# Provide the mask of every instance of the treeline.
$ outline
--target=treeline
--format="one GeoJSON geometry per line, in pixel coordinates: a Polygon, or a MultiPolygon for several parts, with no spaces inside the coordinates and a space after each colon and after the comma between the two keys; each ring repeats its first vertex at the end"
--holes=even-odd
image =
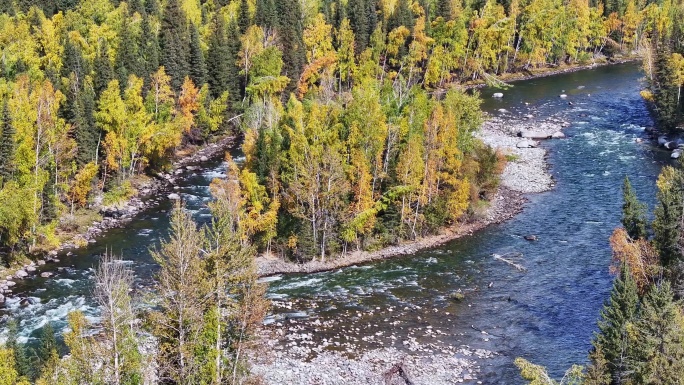
{"type": "Polygon", "coordinates": [[[648,82],[648,88],[642,94],[649,104],[653,111],[660,128],[666,131],[674,132],[681,130],[684,122],[684,104],[682,100],[682,88],[684,84],[684,4],[680,1],[663,2],[659,12],[662,14],[662,21],[648,26],[651,37],[645,51],[644,66],[648,82]]]}
{"type": "MultiPolygon", "coordinates": [[[[471,195],[470,204],[492,183],[483,174],[493,169],[491,156],[468,137],[474,121],[456,120],[459,143],[450,165],[431,164],[430,135],[450,127],[433,128],[441,114],[456,113],[453,100],[464,106],[476,103],[460,96],[450,96],[452,102],[440,101],[445,87],[454,82],[483,78],[491,81],[508,72],[593,60],[601,55],[636,50],[643,45],[645,26],[659,21],[658,5],[631,1],[611,1],[606,4],[583,1],[542,0],[467,2],[447,0],[313,0],[304,2],[296,0],[178,0],[87,1],[1,0],[0,47],[2,51],[0,94],[2,106],[0,153],[0,247],[3,252],[48,249],[59,243],[59,235],[79,224],[70,215],[85,207],[115,202],[133,194],[130,177],[165,169],[179,145],[190,142],[201,143],[230,130],[234,122],[256,146],[245,150],[258,164],[250,162],[247,169],[259,175],[258,184],[268,189],[269,205],[279,204],[276,230],[272,219],[256,225],[261,247],[268,249],[276,233],[280,245],[289,243],[295,254],[324,256],[328,250],[342,249],[371,233],[390,239],[417,235],[459,216],[464,200],[443,211],[449,190],[471,195]],[[341,156],[334,163],[346,180],[326,203],[313,194],[309,204],[291,190],[293,183],[283,179],[291,161],[266,164],[290,149],[283,127],[298,128],[285,120],[329,112],[325,124],[337,130],[333,153],[341,156]],[[358,97],[375,98],[376,138],[369,145],[362,119],[345,110],[358,97]],[[398,153],[418,151],[410,156],[423,157],[423,178],[399,174],[398,153]],[[310,228],[313,246],[290,237],[300,228],[310,228]],[[382,211],[390,231],[377,228],[382,221],[358,217],[374,217],[382,211]],[[402,199],[401,213],[391,214],[381,207],[393,207],[402,199]],[[341,215],[339,205],[356,206],[341,215]],[[332,212],[326,205],[338,205],[332,212]],[[303,227],[302,221],[316,222],[303,227]]],[[[329,144],[307,136],[308,146],[329,144]]],[[[329,162],[316,157],[314,163],[329,162]]]]}
{"type": "Polygon", "coordinates": [[[7,344],[0,351],[0,384],[13,385],[34,383],[47,385],[146,384],[246,384],[257,383],[251,376],[246,358],[254,343],[256,330],[266,314],[269,304],[264,297],[265,285],[258,283],[254,256],[255,250],[246,240],[237,224],[249,216],[240,200],[237,183],[228,181],[216,181],[212,186],[216,200],[210,204],[214,218],[210,226],[197,227],[190,214],[179,204],[172,213],[170,237],[151,253],[161,269],[155,277],[155,298],[132,297],[133,275],[125,262],[110,255],[103,256],[94,278],[94,297],[100,309],[98,325],[90,324],[82,312],[74,312],[68,315],[69,327],[63,336],[67,354],[60,358],[61,349],[49,324],[44,328],[37,350],[29,349],[17,341],[17,325],[11,326],[7,344]]]}
{"type": "MultiPolygon", "coordinates": [[[[610,269],[617,274],[611,293],[602,310],[587,369],[576,365],[567,372],[561,384],[609,385],[624,384],[679,384],[684,376],[684,270],[684,213],[684,172],[681,167],[677,168],[666,166],[657,180],[658,191],[653,223],[648,226],[646,218],[646,206],[638,201],[629,181],[625,179],[622,227],[615,230],[610,240],[613,253],[613,264],[610,269]]],[[[535,384],[558,384],[549,377],[544,368],[518,358],[516,362],[524,378],[535,384]]]]}

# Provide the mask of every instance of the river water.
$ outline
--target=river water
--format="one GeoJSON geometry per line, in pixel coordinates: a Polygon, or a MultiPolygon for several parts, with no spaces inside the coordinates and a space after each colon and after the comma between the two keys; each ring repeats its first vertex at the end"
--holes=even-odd
{"type": "MultiPolygon", "coordinates": [[[[568,139],[545,142],[556,186],[553,191],[532,196],[523,213],[504,224],[493,226],[470,236],[414,255],[317,274],[269,277],[269,295],[276,303],[268,322],[273,329],[304,316],[316,339],[344,340],[344,334],[353,333],[356,347],[367,348],[394,346],[403,350],[407,339],[433,344],[435,351],[446,345],[488,349],[499,354],[493,359],[486,360],[480,378],[484,383],[511,384],[522,383],[511,361],[518,355],[548,367],[552,375],[559,376],[573,363],[584,363],[599,312],[611,286],[609,237],[621,216],[621,183],[627,174],[640,197],[653,207],[655,192],[655,179],[662,165],[669,162],[668,154],[650,145],[634,143],[636,138],[644,138],[644,128],[653,124],[639,95],[641,74],[636,64],[626,64],[513,83],[500,101],[489,97],[499,90],[482,89],[484,110],[498,116],[502,108],[515,115],[558,116],[573,123],[565,132],[568,139]],[[490,256],[502,253],[520,252],[527,272],[520,272],[490,256]],[[455,290],[465,293],[465,300],[456,302],[448,298],[455,290]],[[521,237],[530,233],[538,236],[537,242],[528,242],[521,237]],[[422,333],[429,328],[440,333],[422,333]],[[311,326],[314,321],[328,327],[311,326]],[[568,94],[567,99],[558,98],[561,93],[568,94]]],[[[61,262],[43,267],[42,271],[56,271],[56,278],[44,279],[35,276],[18,284],[14,293],[35,298],[36,304],[22,309],[14,298],[1,311],[20,320],[22,336],[32,339],[47,321],[62,329],[68,312],[79,308],[95,321],[98,315],[90,299],[91,279],[99,257],[107,248],[130,262],[136,274],[136,285],[144,288],[155,268],[148,251],[167,233],[170,202],[164,201],[140,214],[126,227],[109,231],[94,244],[74,252],[73,257],[61,256],[61,262]]],[[[178,191],[197,218],[207,220],[208,182],[225,174],[222,160],[203,163],[202,170],[185,174],[178,191]]]]}

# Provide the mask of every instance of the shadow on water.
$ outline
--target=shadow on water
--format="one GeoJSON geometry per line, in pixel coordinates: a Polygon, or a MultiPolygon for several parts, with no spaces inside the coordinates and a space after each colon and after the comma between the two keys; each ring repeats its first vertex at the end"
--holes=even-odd
{"type": "MultiPolygon", "coordinates": [[[[515,83],[500,100],[489,97],[499,90],[483,89],[483,109],[496,116],[502,108],[515,115],[559,116],[573,123],[566,131],[568,139],[545,143],[550,150],[549,160],[556,183],[554,191],[531,196],[525,211],[512,220],[445,245],[410,256],[325,273],[270,278],[270,298],[294,303],[293,310],[275,306],[274,313],[302,312],[309,317],[358,328],[359,338],[381,332],[398,336],[383,343],[401,347],[409,333],[422,342],[487,349],[499,353],[499,357],[484,362],[484,383],[513,384],[521,382],[511,360],[519,355],[548,367],[556,377],[573,363],[584,363],[599,311],[610,289],[608,236],[619,223],[621,204],[621,182],[628,174],[641,198],[653,206],[654,180],[668,155],[648,145],[636,144],[634,139],[643,136],[643,128],[652,124],[638,92],[640,75],[637,64],[627,64],[515,83]],[[492,253],[514,252],[523,252],[524,274],[491,257],[492,253]],[[428,325],[445,333],[437,338],[418,335],[412,332],[428,325]],[[449,301],[448,294],[458,290],[465,292],[465,301],[449,301]],[[536,234],[540,240],[531,243],[522,238],[526,234],[536,234]],[[567,100],[557,97],[562,93],[568,94],[567,100]],[[391,306],[392,314],[382,310],[391,306]]],[[[67,312],[78,308],[94,319],[98,316],[90,297],[92,271],[107,248],[131,261],[139,287],[147,282],[156,268],[148,252],[167,233],[170,202],[166,201],[142,213],[123,228],[110,231],[94,244],[76,251],[72,257],[61,256],[62,262],[44,267],[54,272],[60,266],[54,279],[31,278],[18,284],[17,294],[36,298],[37,304],[22,309],[14,299],[2,311],[20,320],[23,337],[34,337],[45,322],[53,322],[58,329],[64,326],[67,312]]],[[[183,177],[178,191],[198,219],[208,220],[207,202],[210,198],[207,186],[213,178],[223,176],[225,165],[218,159],[183,177]]],[[[318,339],[341,329],[319,332],[318,339]]],[[[369,341],[358,346],[379,347],[369,341]]]]}

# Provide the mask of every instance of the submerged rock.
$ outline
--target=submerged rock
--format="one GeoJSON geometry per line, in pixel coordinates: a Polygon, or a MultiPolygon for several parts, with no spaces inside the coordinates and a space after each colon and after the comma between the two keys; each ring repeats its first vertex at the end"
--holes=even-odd
{"type": "Polygon", "coordinates": [[[536,235],[531,234],[529,235],[525,235],[524,238],[525,240],[532,241],[537,241],[538,239],[536,235]]]}

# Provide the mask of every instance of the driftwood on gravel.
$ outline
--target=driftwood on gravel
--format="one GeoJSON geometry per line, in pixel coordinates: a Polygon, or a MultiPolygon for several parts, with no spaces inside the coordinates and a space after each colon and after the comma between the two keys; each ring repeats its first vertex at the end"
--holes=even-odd
{"type": "Polygon", "coordinates": [[[523,266],[518,263],[515,262],[511,259],[516,258],[520,258],[522,257],[522,253],[510,253],[502,255],[494,254],[493,253],[493,258],[500,261],[504,262],[516,268],[517,270],[522,271],[527,271],[527,269],[523,266]]]}
{"type": "Polygon", "coordinates": [[[416,385],[410,378],[405,368],[404,364],[403,359],[399,362],[394,364],[388,371],[384,373],[383,378],[384,376],[385,385],[416,385]]]}

